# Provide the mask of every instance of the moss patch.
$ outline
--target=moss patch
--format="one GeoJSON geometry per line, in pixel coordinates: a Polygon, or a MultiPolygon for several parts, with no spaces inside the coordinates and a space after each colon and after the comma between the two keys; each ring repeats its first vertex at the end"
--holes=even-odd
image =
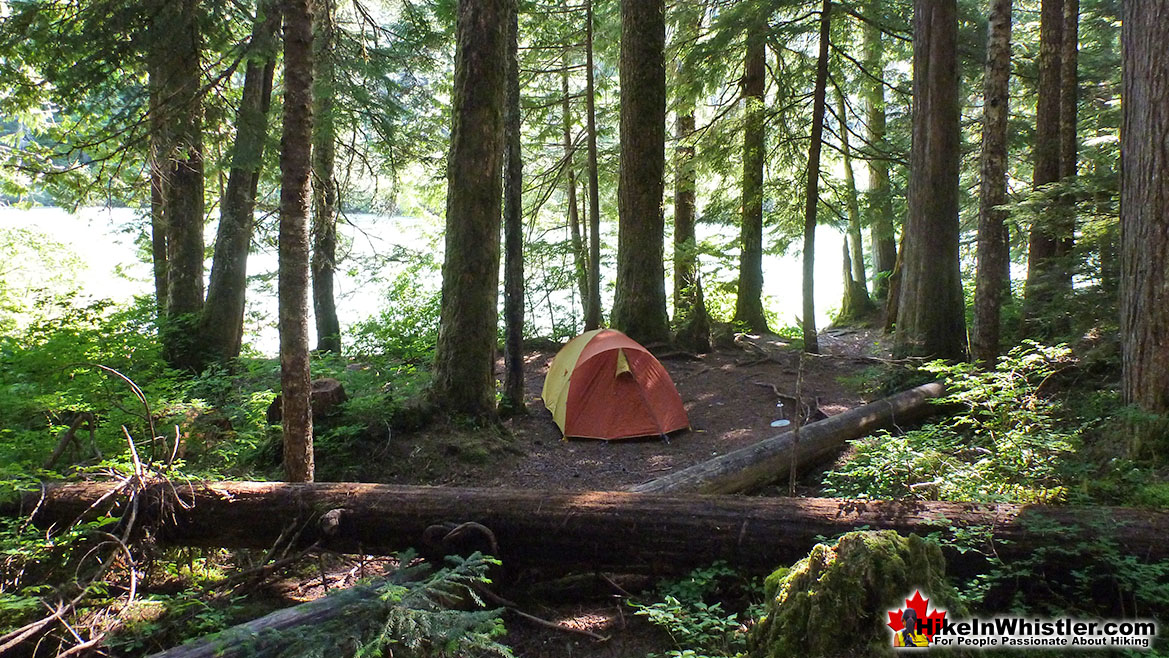
{"type": "Polygon", "coordinates": [[[955,591],[944,579],[945,563],[939,546],[914,535],[904,537],[892,531],[847,533],[834,545],[818,544],[806,558],[789,569],[781,567],[764,582],[768,600],[764,615],[753,630],[749,642],[751,658],[779,658],[789,656],[893,656],[886,610],[904,607],[904,598],[918,588],[930,600],[931,606],[946,610],[950,617],[964,616],[955,591]]]}

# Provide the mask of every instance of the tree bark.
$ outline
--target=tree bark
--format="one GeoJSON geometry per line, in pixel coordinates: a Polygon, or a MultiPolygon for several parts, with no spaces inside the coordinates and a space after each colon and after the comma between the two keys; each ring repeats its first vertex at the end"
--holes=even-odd
{"type": "Polygon", "coordinates": [[[167,275],[166,320],[162,334],[165,358],[174,367],[197,370],[202,364],[192,322],[203,307],[203,276],[204,172],[202,130],[201,8],[198,0],[175,0],[171,2],[160,2],[152,23],[152,70],[158,72],[158,96],[161,121],[165,124],[161,163],[163,216],[166,228],[166,271],[167,275]]]}
{"type": "Polygon", "coordinates": [[[161,79],[162,73],[159,63],[159,57],[152,54],[148,59],[149,127],[150,142],[149,179],[151,198],[150,214],[151,224],[152,266],[156,297],[157,319],[160,325],[165,321],[167,305],[167,229],[165,212],[166,156],[167,146],[166,119],[163,115],[161,79]]]}
{"type": "Polygon", "coordinates": [[[460,0],[458,7],[451,140],[447,166],[448,182],[445,254],[440,324],[431,393],[432,401],[449,413],[490,420],[496,417],[494,359],[497,337],[500,252],[501,187],[504,152],[504,116],[507,81],[507,36],[508,0],[460,0]]]}
{"type": "Polygon", "coordinates": [[[221,211],[206,301],[201,319],[201,335],[209,357],[221,360],[237,357],[241,350],[246,296],[247,273],[246,266],[251,246],[255,202],[268,128],[268,116],[282,15],[276,0],[266,0],[258,4],[245,71],[244,87],[236,120],[236,138],[221,211]]]}
{"type": "MultiPolygon", "coordinates": [[[[1060,153],[1060,181],[1066,185],[1071,185],[1078,173],[1078,147],[1077,124],[1079,88],[1078,67],[1078,44],[1079,0],[1063,0],[1063,23],[1060,50],[1060,153]]],[[[1066,261],[1073,251],[1076,222],[1076,194],[1068,190],[1059,199],[1060,211],[1057,216],[1061,219],[1060,237],[1057,247],[1057,254],[1066,261]]],[[[1066,273],[1068,280],[1065,284],[1070,287],[1071,270],[1066,273]]]]}
{"type": "Polygon", "coordinates": [[[585,0],[586,17],[586,124],[588,157],[589,237],[588,285],[589,297],[585,307],[585,331],[599,328],[603,321],[601,309],[600,282],[600,223],[597,135],[595,122],[594,47],[594,22],[592,6],[592,0],[585,0]]]}
{"type": "Polygon", "coordinates": [[[813,111],[805,194],[805,211],[803,237],[802,278],[802,329],[805,352],[819,353],[815,315],[814,292],[814,262],[816,218],[819,202],[818,190],[820,174],[820,160],[826,99],[831,18],[830,14],[831,0],[824,0],[821,10],[820,21],[819,48],[813,100],[813,111]]]}
{"type": "Polygon", "coordinates": [[[633,487],[632,491],[643,493],[690,492],[715,494],[742,493],[752,491],[787,477],[792,467],[800,468],[816,463],[834,455],[846,446],[848,441],[864,436],[882,427],[903,424],[923,417],[938,409],[930,401],[945,395],[944,386],[932,382],[801,427],[798,441],[792,431],[787,431],[757,443],[633,487]]]}
{"type": "Polygon", "coordinates": [[[341,354],[341,335],[336,306],[334,278],[336,267],[336,254],[338,209],[338,185],[335,177],[336,129],[335,105],[336,87],[334,0],[317,0],[314,28],[313,82],[312,182],[313,198],[312,247],[311,263],[313,304],[318,351],[341,354]]]}
{"type": "Polygon", "coordinates": [[[868,294],[862,239],[861,216],[852,162],[852,158],[847,121],[847,109],[843,93],[836,87],[837,113],[841,143],[842,162],[844,174],[844,192],[849,224],[844,245],[844,289],[841,309],[836,319],[836,324],[858,323],[865,322],[873,312],[875,308],[868,294]]]}
{"type": "MultiPolygon", "coordinates": [[[[526,411],[524,399],[524,365],[522,344],[524,328],[524,289],[522,188],[521,130],[522,126],[518,55],[518,2],[509,0],[507,27],[507,81],[505,119],[506,145],[503,211],[504,215],[505,249],[504,313],[505,321],[505,379],[501,408],[510,413],[522,413],[526,411]]],[[[575,214],[574,182],[570,179],[570,213],[575,214]]],[[[571,156],[567,153],[570,178],[572,169],[571,156]]],[[[573,248],[579,248],[579,227],[573,248]]],[[[577,253],[578,271],[583,269],[577,253]]],[[[567,115],[565,121],[567,137],[567,115]]]]}
{"type": "Polygon", "coordinates": [[[740,263],[734,322],[755,333],[768,332],[768,328],[762,304],[763,273],[762,266],[763,204],[764,174],[766,154],[765,147],[766,35],[767,23],[765,18],[753,18],[748,30],[742,92],[744,103],[744,124],[741,231],[740,242],[740,263]]]}
{"type": "Polygon", "coordinates": [[[583,315],[587,316],[589,300],[588,281],[588,266],[589,256],[582,237],[580,217],[577,194],[577,186],[575,164],[575,141],[573,137],[569,77],[569,68],[570,64],[566,49],[562,58],[562,129],[565,154],[564,166],[566,175],[567,211],[574,264],[574,271],[582,305],[583,315]]]}
{"type": "Polygon", "coordinates": [[[889,146],[886,141],[886,108],[883,77],[884,70],[882,36],[878,21],[882,18],[882,0],[869,0],[864,7],[868,18],[863,27],[864,66],[867,72],[862,77],[867,120],[869,158],[868,162],[869,182],[867,194],[874,277],[873,294],[876,299],[887,299],[889,291],[889,278],[896,265],[897,245],[893,221],[892,199],[889,178],[889,146]]]}
{"type": "MultiPolygon", "coordinates": [[[[1062,73],[1061,58],[1063,43],[1064,0],[1042,0],[1040,18],[1040,47],[1038,73],[1038,88],[1033,187],[1038,190],[1060,179],[1061,77],[1062,73]]],[[[1028,271],[1024,299],[1024,316],[1039,333],[1049,333],[1046,329],[1036,327],[1032,321],[1060,296],[1060,291],[1070,286],[1070,276],[1059,256],[1059,242],[1069,236],[1063,234],[1059,208],[1053,205],[1053,212],[1040,213],[1036,218],[1030,231],[1028,247],[1028,271]]]]}
{"type": "Polygon", "coordinates": [[[1011,0],[994,0],[989,17],[987,58],[984,85],[982,144],[980,171],[980,194],[975,301],[971,346],[973,359],[985,366],[993,366],[1000,352],[1001,312],[1004,296],[1009,294],[1009,235],[1005,227],[1006,211],[999,208],[1007,202],[1007,149],[1009,98],[1008,94],[1011,57],[1011,0]]]}
{"type": "Polygon", "coordinates": [[[280,161],[281,183],[279,243],[278,304],[282,398],[283,456],[285,478],[292,482],[312,482],[314,469],[308,324],[309,266],[309,229],[308,225],[313,121],[313,0],[286,0],[284,7],[284,104],[280,161]]]}
{"type": "Polygon", "coordinates": [[[622,29],[620,67],[621,111],[620,127],[619,222],[616,293],[612,320],[613,326],[640,343],[662,343],[670,340],[666,308],[664,280],[664,219],[663,214],[666,95],[664,50],[665,42],[665,0],[621,0],[622,29]]]}
{"type": "Polygon", "coordinates": [[[1128,2],[1123,4],[1123,111],[1121,193],[1121,251],[1120,312],[1124,401],[1152,414],[1169,414],[1169,268],[1169,163],[1169,59],[1163,55],[1164,44],[1169,43],[1169,6],[1128,2]]]}
{"type": "MultiPolygon", "coordinates": [[[[1169,556],[1169,545],[1162,540],[1169,529],[1169,511],[1140,509],[909,501],[868,501],[816,498],[784,498],[619,492],[509,490],[404,486],[352,483],[207,482],[176,485],[166,482],[150,485],[140,497],[139,518],[152,521],[154,535],[162,544],[267,549],[293,525],[300,530],[294,545],[303,547],[318,542],[321,549],[349,553],[384,554],[427,545],[428,529],[440,524],[472,522],[489,528],[498,546],[498,556],[510,570],[530,567],[680,574],[721,559],[752,573],[768,573],[779,564],[790,564],[823,539],[862,527],[925,535],[939,531],[944,538],[991,527],[996,555],[1005,558],[1029,555],[1039,546],[1076,541],[1077,536],[1114,539],[1123,551],[1149,560],[1169,556]]],[[[87,509],[112,490],[110,483],[82,483],[50,486],[33,520],[41,527],[65,524],[96,511],[87,509]]],[[[982,560],[975,551],[951,555],[953,560],[982,560]]],[[[35,507],[40,491],[26,497],[25,510],[35,507]]],[[[113,499],[100,503],[98,512],[125,502],[113,499]]]]}
{"type": "MultiPolygon", "coordinates": [[[[680,91],[675,126],[674,260],[674,282],[673,299],[675,314],[676,341],[681,348],[704,354],[710,351],[710,320],[705,305],[701,282],[701,273],[696,234],[696,197],[697,177],[694,160],[697,151],[692,138],[695,128],[694,101],[686,91],[680,91]]],[[[685,57],[678,57],[675,87],[681,90],[692,81],[696,73],[685,57]]],[[[701,27],[701,14],[694,19],[683,18],[680,22],[678,42],[694,37],[701,27]]]]}
{"type": "Polygon", "coordinates": [[[894,352],[900,356],[911,355],[963,360],[966,354],[964,306],[959,265],[958,183],[959,149],[958,69],[957,56],[957,9],[955,0],[916,0],[914,14],[914,61],[911,172],[908,197],[909,210],[905,228],[894,352]]]}

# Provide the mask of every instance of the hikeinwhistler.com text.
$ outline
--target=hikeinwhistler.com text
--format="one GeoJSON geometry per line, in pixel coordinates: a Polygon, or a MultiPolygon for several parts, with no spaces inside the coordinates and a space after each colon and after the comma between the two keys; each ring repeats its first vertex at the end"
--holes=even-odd
{"type": "Polygon", "coordinates": [[[970,619],[953,621],[946,619],[920,620],[919,624],[925,631],[933,633],[932,646],[997,649],[1014,647],[1027,648],[1057,647],[1076,648],[1120,648],[1149,649],[1157,635],[1157,623],[1151,620],[1080,620],[1069,618],[1034,619],[1006,616],[998,616],[990,619],[970,619]]]}

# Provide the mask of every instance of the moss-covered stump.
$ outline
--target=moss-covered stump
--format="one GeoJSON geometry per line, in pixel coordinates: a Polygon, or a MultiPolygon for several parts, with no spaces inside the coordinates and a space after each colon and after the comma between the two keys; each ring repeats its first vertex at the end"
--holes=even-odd
{"type": "Polygon", "coordinates": [[[768,599],[764,615],[750,634],[749,658],[783,658],[789,656],[893,656],[887,611],[905,607],[905,598],[918,589],[930,600],[930,607],[945,610],[950,618],[966,615],[958,603],[956,592],[944,579],[945,563],[939,546],[914,535],[904,537],[893,531],[847,533],[834,545],[818,544],[809,555],[791,568],[781,568],[768,577],[764,586],[768,599]]]}

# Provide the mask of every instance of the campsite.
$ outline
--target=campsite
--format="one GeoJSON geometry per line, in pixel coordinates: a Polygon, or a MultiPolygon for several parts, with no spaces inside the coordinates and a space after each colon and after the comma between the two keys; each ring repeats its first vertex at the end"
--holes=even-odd
{"type": "Polygon", "coordinates": [[[871,658],[939,651],[955,656],[1169,656],[1169,267],[1169,11],[1156,2],[1109,0],[0,0],[0,656],[22,658],[871,658]]]}

